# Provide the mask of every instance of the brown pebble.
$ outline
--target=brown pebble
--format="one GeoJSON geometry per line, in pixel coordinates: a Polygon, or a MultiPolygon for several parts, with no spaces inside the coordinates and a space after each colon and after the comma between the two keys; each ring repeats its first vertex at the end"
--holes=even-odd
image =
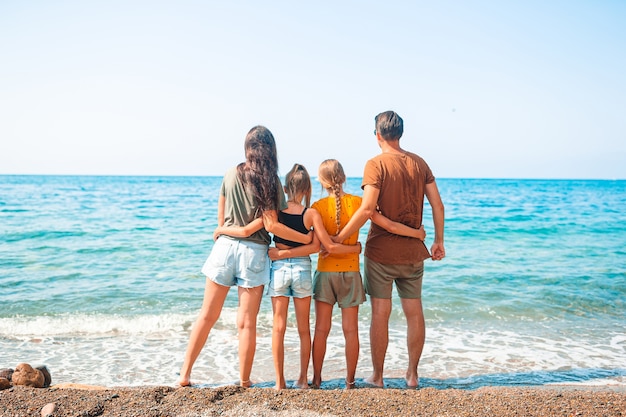
{"type": "Polygon", "coordinates": [[[36,388],[41,388],[44,386],[45,378],[42,372],[36,369],[32,368],[29,364],[23,363],[17,365],[15,370],[12,376],[12,383],[15,385],[19,385],[28,386],[36,388]]]}
{"type": "Polygon", "coordinates": [[[0,390],[2,390],[10,388],[12,386],[11,381],[10,382],[7,378],[1,377],[0,378],[0,390]]]}
{"type": "Polygon", "coordinates": [[[44,378],[44,382],[43,387],[46,388],[50,386],[52,381],[50,372],[49,372],[48,368],[44,365],[39,365],[41,366],[37,366],[34,368],[38,370],[43,374],[44,378]]]}
{"type": "Polygon", "coordinates": [[[54,403],[47,403],[41,410],[41,416],[44,417],[48,417],[52,416],[56,409],[56,404],[54,403]]]}
{"type": "Polygon", "coordinates": [[[0,377],[8,379],[10,381],[11,381],[14,370],[9,368],[3,368],[5,369],[0,369],[0,377]]]}

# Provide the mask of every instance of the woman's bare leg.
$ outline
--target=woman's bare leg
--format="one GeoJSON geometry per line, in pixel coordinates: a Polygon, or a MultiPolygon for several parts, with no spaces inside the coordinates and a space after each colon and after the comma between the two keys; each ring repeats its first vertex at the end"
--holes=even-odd
{"type": "Polygon", "coordinates": [[[240,385],[247,387],[251,385],[250,378],[256,347],[256,330],[257,318],[260,306],[264,285],[252,288],[238,288],[239,298],[239,304],[237,322],[239,337],[240,385]]]}
{"type": "Polygon", "coordinates": [[[209,279],[206,282],[203,303],[198,317],[192,328],[183,364],[181,368],[178,385],[182,386],[186,386],[190,385],[190,376],[192,368],[203,347],[207,340],[210,331],[219,317],[226,297],[229,291],[229,287],[217,284],[209,279]]]}

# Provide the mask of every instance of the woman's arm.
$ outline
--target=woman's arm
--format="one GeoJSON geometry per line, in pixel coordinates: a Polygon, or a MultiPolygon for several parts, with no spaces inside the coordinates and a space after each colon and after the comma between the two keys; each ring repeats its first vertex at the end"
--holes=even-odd
{"type": "Polygon", "coordinates": [[[218,213],[217,217],[218,222],[218,226],[223,226],[225,217],[225,200],[226,200],[224,195],[220,194],[218,200],[218,213]]]}
{"type": "Polygon", "coordinates": [[[398,235],[410,237],[419,239],[424,241],[426,234],[423,225],[416,229],[398,222],[393,221],[383,215],[376,210],[371,217],[372,222],[383,228],[389,232],[398,235]]]}
{"type": "Polygon", "coordinates": [[[304,234],[296,231],[278,221],[277,210],[268,210],[263,212],[262,217],[263,225],[267,231],[284,239],[299,243],[308,244],[313,241],[313,233],[304,234]]]}

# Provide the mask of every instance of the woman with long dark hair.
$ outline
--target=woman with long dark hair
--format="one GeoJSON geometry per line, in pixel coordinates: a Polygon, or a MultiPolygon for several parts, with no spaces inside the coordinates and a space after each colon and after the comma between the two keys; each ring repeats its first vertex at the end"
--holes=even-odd
{"type": "Polygon", "coordinates": [[[256,348],[256,323],[264,287],[270,280],[270,261],[267,253],[270,240],[270,232],[295,241],[310,243],[313,236],[299,233],[277,222],[277,210],[287,208],[278,173],[278,163],[275,141],[271,132],[263,126],[255,126],[248,132],[244,144],[246,161],[228,171],[224,176],[218,202],[218,227],[214,235],[217,239],[211,252],[202,269],[207,278],[203,302],[199,316],[192,329],[189,342],[177,385],[189,387],[191,370],[222,310],[223,304],[231,286],[238,286],[239,305],[237,317],[239,340],[240,386],[250,386],[250,375],[256,348]],[[254,224],[254,232],[246,237],[232,237],[222,232],[230,226],[242,227],[254,224]]]}

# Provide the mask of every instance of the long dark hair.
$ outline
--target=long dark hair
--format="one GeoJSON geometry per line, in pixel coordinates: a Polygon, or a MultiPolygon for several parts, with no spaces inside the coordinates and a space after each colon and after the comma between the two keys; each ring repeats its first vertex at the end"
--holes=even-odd
{"type": "Polygon", "coordinates": [[[276,146],[274,138],[270,130],[263,126],[255,126],[248,132],[244,143],[246,162],[238,165],[237,169],[239,178],[255,198],[259,211],[276,210],[278,206],[278,198],[281,185],[278,176],[278,163],[276,146]]]}

